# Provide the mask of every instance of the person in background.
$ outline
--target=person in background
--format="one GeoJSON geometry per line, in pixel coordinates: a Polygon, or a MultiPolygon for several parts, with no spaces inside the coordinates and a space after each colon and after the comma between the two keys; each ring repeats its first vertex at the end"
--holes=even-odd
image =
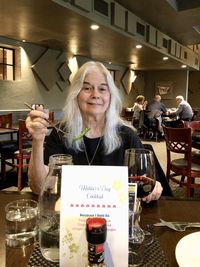
{"type": "Polygon", "coordinates": [[[190,121],[191,121],[191,120],[193,116],[193,111],[190,105],[187,101],[184,100],[183,96],[179,95],[180,96],[176,96],[176,102],[178,106],[176,110],[177,111],[171,112],[169,110],[168,115],[173,116],[178,116],[179,120],[190,121]]]}
{"type": "Polygon", "coordinates": [[[147,115],[148,119],[156,119],[158,122],[158,130],[161,136],[163,136],[164,135],[162,125],[162,114],[164,114],[168,111],[167,110],[165,106],[161,101],[161,96],[159,95],[155,95],[153,101],[147,105],[147,108],[146,108],[148,112],[147,115]]]}
{"type": "Polygon", "coordinates": [[[137,129],[139,129],[140,128],[142,124],[141,119],[141,112],[146,109],[147,103],[147,101],[145,101],[145,97],[142,95],[138,95],[136,98],[136,102],[134,104],[132,109],[133,111],[132,125],[137,129]]]}
{"type": "MultiPolygon", "coordinates": [[[[47,115],[40,106],[37,110],[31,110],[26,120],[26,126],[33,138],[32,145],[32,151],[28,176],[30,186],[33,192],[39,193],[44,180],[48,172],[48,168],[49,157],[53,154],[71,154],[75,165],[105,165],[122,166],[124,159],[124,153],[127,148],[141,148],[142,144],[133,127],[126,124],[120,117],[122,106],[122,101],[117,88],[110,73],[102,63],[90,61],[83,65],[76,73],[69,89],[65,105],[63,109],[63,117],[60,123],[60,129],[66,133],[66,135],[53,129],[49,136],[45,137],[48,131],[47,115]]],[[[157,181],[152,193],[143,200],[146,201],[157,200],[160,196],[163,189],[160,182],[157,181]]]]}
{"type": "Polygon", "coordinates": [[[165,106],[161,101],[162,100],[160,95],[155,95],[153,100],[152,102],[148,104],[146,109],[149,111],[158,111],[156,110],[160,111],[161,116],[162,114],[167,112],[167,110],[165,106]]]}

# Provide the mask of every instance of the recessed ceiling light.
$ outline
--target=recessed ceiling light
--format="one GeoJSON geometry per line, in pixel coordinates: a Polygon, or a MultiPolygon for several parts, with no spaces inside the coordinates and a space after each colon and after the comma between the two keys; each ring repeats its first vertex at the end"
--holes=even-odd
{"type": "Polygon", "coordinates": [[[168,57],[163,57],[164,62],[165,61],[169,59],[168,57]]]}
{"type": "Polygon", "coordinates": [[[98,30],[99,28],[99,26],[95,24],[94,24],[89,27],[93,30],[98,30]]]}
{"type": "Polygon", "coordinates": [[[181,67],[182,68],[186,68],[188,66],[183,64],[181,67]]]}
{"type": "Polygon", "coordinates": [[[136,46],[137,49],[141,49],[142,47],[142,45],[136,45],[136,46]]]}

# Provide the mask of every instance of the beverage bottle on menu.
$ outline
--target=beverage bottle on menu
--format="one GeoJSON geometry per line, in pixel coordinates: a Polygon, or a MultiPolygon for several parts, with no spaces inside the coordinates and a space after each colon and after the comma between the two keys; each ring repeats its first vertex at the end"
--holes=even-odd
{"type": "Polygon", "coordinates": [[[60,221],[60,208],[61,186],[61,177],[62,165],[71,165],[73,164],[71,155],[56,154],[49,157],[49,172],[44,182],[39,198],[39,241],[41,252],[44,258],[50,261],[55,262],[59,262],[59,243],[60,221]]]}
{"type": "Polygon", "coordinates": [[[88,218],[86,221],[86,236],[88,244],[88,263],[86,267],[106,267],[106,265],[104,261],[104,244],[106,240],[107,232],[107,227],[106,220],[103,218],[96,217],[92,218],[88,218]]]}

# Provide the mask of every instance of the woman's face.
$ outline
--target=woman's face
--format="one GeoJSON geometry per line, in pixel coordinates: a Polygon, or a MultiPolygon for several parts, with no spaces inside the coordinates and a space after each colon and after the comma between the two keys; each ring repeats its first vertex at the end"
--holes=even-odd
{"type": "Polygon", "coordinates": [[[78,104],[82,114],[88,116],[99,116],[105,115],[106,109],[107,111],[110,101],[110,93],[106,79],[104,75],[98,70],[93,70],[93,71],[86,75],[83,83],[82,88],[78,96],[78,104]]]}

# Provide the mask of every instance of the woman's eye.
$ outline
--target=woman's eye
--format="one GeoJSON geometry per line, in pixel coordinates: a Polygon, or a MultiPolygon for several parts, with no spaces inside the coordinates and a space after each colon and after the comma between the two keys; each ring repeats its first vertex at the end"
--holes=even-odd
{"type": "Polygon", "coordinates": [[[82,90],[87,91],[91,90],[91,88],[89,87],[83,87],[82,90]]]}
{"type": "Polygon", "coordinates": [[[101,87],[98,89],[102,92],[105,92],[109,90],[105,87],[101,87]]]}

